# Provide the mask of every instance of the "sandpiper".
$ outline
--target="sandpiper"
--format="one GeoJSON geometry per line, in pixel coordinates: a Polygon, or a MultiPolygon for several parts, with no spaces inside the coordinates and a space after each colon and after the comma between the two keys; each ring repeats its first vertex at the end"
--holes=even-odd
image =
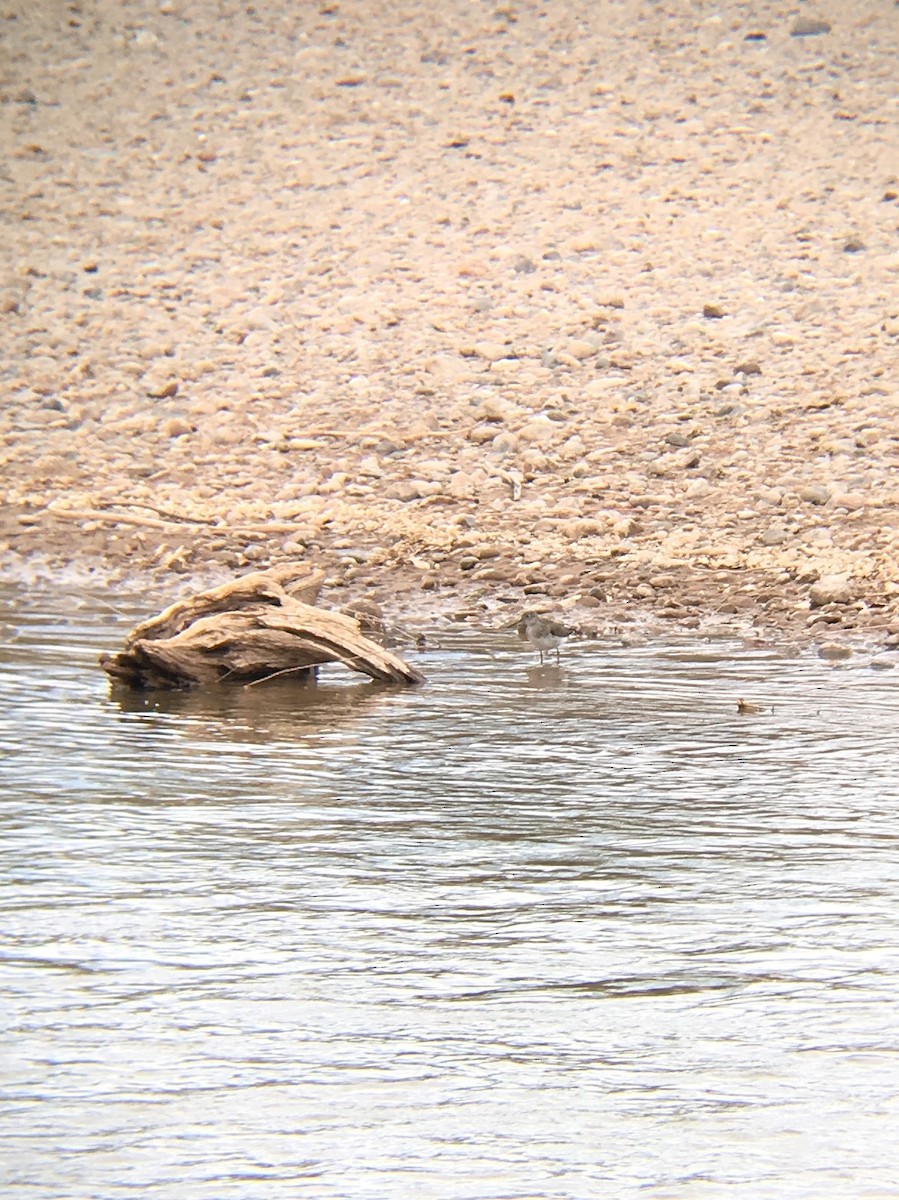
{"type": "Polygon", "coordinates": [[[544,654],[551,650],[555,650],[557,662],[560,662],[559,647],[572,631],[566,626],[550,617],[531,612],[527,612],[521,616],[517,626],[519,638],[530,643],[539,653],[541,666],[544,661],[544,654]]]}

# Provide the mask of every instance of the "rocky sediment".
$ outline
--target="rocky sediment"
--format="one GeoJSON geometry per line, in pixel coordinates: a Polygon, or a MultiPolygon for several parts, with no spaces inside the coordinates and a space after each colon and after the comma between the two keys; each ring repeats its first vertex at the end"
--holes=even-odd
{"type": "Polygon", "coordinates": [[[701,630],[808,639],[840,651],[855,630],[889,647],[899,644],[899,448],[895,420],[899,348],[899,192],[894,157],[896,21],[881,3],[817,4],[813,20],[773,3],[700,7],[617,4],[601,19],[596,5],[421,5],[393,18],[373,6],[171,3],[12,7],[4,16],[9,55],[1,78],[5,206],[0,293],[3,473],[0,550],[7,573],[58,572],[72,562],[120,582],[151,576],[175,592],[178,574],[210,580],[295,558],[324,569],[335,600],[368,594],[388,608],[482,621],[525,602],[563,610],[580,628],[626,628],[635,618],[701,630]]]}

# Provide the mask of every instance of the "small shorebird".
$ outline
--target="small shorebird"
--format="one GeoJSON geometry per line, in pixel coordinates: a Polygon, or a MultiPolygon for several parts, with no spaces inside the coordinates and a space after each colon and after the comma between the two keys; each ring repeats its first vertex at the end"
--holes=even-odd
{"type": "Polygon", "coordinates": [[[531,644],[539,653],[541,666],[544,661],[544,653],[555,649],[557,664],[560,660],[559,648],[562,643],[571,633],[571,629],[550,617],[531,612],[527,612],[521,616],[517,626],[519,638],[531,644]]]}

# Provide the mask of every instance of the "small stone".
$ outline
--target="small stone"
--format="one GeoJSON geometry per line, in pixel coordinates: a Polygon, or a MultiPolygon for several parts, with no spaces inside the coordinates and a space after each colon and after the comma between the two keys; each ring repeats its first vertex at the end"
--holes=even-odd
{"type": "Polygon", "coordinates": [[[169,379],[158,381],[151,381],[146,384],[146,392],[149,397],[160,399],[175,397],[179,389],[179,382],[174,379],[169,379]]]}
{"type": "Polygon", "coordinates": [[[829,604],[845,604],[850,602],[852,598],[852,593],[847,581],[841,577],[832,575],[823,577],[809,587],[809,600],[811,608],[819,608],[829,604]]]}
{"type": "Polygon", "coordinates": [[[168,419],[162,423],[161,428],[163,435],[169,438],[174,438],[192,433],[194,430],[192,425],[185,418],[176,416],[168,419]]]}
{"type": "Polygon", "coordinates": [[[865,243],[860,239],[856,237],[851,237],[843,244],[843,251],[846,253],[858,253],[866,249],[865,243]]]}
{"type": "Polygon", "coordinates": [[[831,661],[836,661],[845,660],[851,657],[853,652],[852,649],[844,644],[835,642],[825,642],[820,645],[818,651],[819,657],[831,661]]]}
{"type": "Polygon", "coordinates": [[[735,369],[735,374],[741,374],[745,376],[756,375],[761,375],[762,371],[760,365],[755,360],[750,360],[738,364],[735,369]]]}
{"type": "Polygon", "coordinates": [[[364,458],[359,462],[358,474],[373,478],[383,478],[384,472],[376,456],[372,455],[364,458]]]}
{"type": "Polygon", "coordinates": [[[446,489],[448,495],[454,499],[465,500],[474,498],[476,487],[475,479],[468,472],[456,471],[450,477],[446,489]]]}
{"type": "Polygon", "coordinates": [[[824,505],[830,500],[831,494],[827,488],[821,485],[812,485],[803,487],[798,490],[798,496],[804,501],[816,505],[824,505]]]}
{"type": "Polygon", "coordinates": [[[410,482],[402,481],[395,485],[390,494],[393,498],[405,503],[411,502],[421,498],[421,493],[416,485],[410,482]]]}
{"type": "Polygon", "coordinates": [[[811,17],[800,16],[795,22],[790,32],[792,37],[802,37],[823,35],[831,32],[831,26],[827,21],[811,17]]]}
{"type": "Polygon", "coordinates": [[[685,494],[687,499],[693,500],[704,499],[709,495],[712,489],[710,483],[705,479],[700,478],[693,481],[686,490],[685,494]]]}
{"type": "Polygon", "coordinates": [[[788,541],[789,536],[786,530],[780,526],[771,526],[760,535],[759,540],[762,545],[769,546],[778,546],[783,544],[788,541]]]}
{"type": "Polygon", "coordinates": [[[722,319],[725,315],[723,308],[716,304],[708,303],[703,306],[702,314],[704,318],[713,319],[722,319]]]}
{"type": "Polygon", "coordinates": [[[516,273],[523,274],[529,274],[534,273],[537,269],[536,264],[529,258],[525,256],[518,256],[513,261],[513,268],[516,273]]]}
{"type": "Polygon", "coordinates": [[[535,447],[531,447],[523,452],[521,456],[521,462],[525,469],[531,472],[537,473],[546,470],[548,463],[547,456],[535,447]]]}
{"type": "Polygon", "coordinates": [[[850,492],[835,493],[832,498],[834,508],[843,508],[849,511],[858,511],[864,508],[867,503],[866,497],[862,493],[848,491],[850,492]]]}
{"type": "Polygon", "coordinates": [[[482,341],[475,344],[473,348],[475,357],[478,357],[490,362],[498,361],[504,358],[513,358],[517,357],[512,347],[506,344],[493,342],[482,341]]]}
{"type": "Polygon", "coordinates": [[[483,423],[473,427],[467,434],[467,440],[477,445],[493,441],[496,435],[496,426],[491,424],[483,423]]]}
{"type": "Polygon", "coordinates": [[[808,618],[806,622],[807,627],[812,628],[818,626],[825,626],[842,624],[842,613],[837,609],[830,609],[826,611],[820,610],[812,613],[808,618]]]}
{"type": "Polygon", "coordinates": [[[671,455],[675,467],[682,470],[688,470],[697,468],[700,464],[702,460],[702,454],[700,450],[693,446],[688,447],[690,448],[671,455]]]}
{"type": "Polygon", "coordinates": [[[480,411],[485,420],[500,421],[506,420],[512,410],[512,405],[502,397],[494,396],[487,396],[480,403],[480,411]]]}
{"type": "Polygon", "coordinates": [[[474,571],[471,576],[473,581],[497,582],[506,583],[511,582],[515,573],[515,569],[507,566],[491,566],[474,571]]]}
{"type": "Polygon", "coordinates": [[[666,478],[676,466],[673,454],[662,454],[647,466],[647,473],[656,478],[666,478]]]}
{"type": "Polygon", "coordinates": [[[515,452],[518,447],[518,439],[516,435],[509,431],[503,431],[495,436],[490,446],[494,452],[501,455],[507,455],[515,452]]]}
{"type": "Polygon", "coordinates": [[[521,438],[535,446],[546,446],[552,444],[559,436],[561,429],[545,415],[540,414],[530,421],[518,431],[521,438]]]}
{"type": "Polygon", "coordinates": [[[581,361],[594,356],[598,353],[598,347],[592,343],[584,339],[572,339],[561,348],[569,355],[575,359],[581,361]]]}

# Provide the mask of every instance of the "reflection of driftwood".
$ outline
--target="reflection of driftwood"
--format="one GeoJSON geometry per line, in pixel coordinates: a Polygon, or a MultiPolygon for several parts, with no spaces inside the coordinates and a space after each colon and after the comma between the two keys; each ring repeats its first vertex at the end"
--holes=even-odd
{"type": "Polygon", "coordinates": [[[355,676],[358,682],[334,679],[322,682],[303,678],[302,671],[276,678],[259,686],[220,686],[156,690],[150,698],[146,692],[113,682],[110,697],[121,713],[139,713],[142,717],[140,728],[134,728],[136,753],[140,753],[144,736],[153,741],[152,713],[164,720],[173,716],[190,739],[263,744],[274,741],[308,742],[314,746],[322,730],[350,729],[377,713],[382,705],[390,702],[388,688],[370,686],[370,681],[363,675],[355,676]]]}
{"type": "Polygon", "coordinates": [[[322,576],[303,567],[285,566],[258,572],[177,603],[131,630],[122,653],[101,656],[101,664],[111,677],[136,688],[179,687],[227,681],[248,683],[286,672],[306,673],[319,664],[338,661],[379,681],[416,685],[424,678],[403,660],[362,635],[357,619],[313,607],[321,586],[322,576]]]}

